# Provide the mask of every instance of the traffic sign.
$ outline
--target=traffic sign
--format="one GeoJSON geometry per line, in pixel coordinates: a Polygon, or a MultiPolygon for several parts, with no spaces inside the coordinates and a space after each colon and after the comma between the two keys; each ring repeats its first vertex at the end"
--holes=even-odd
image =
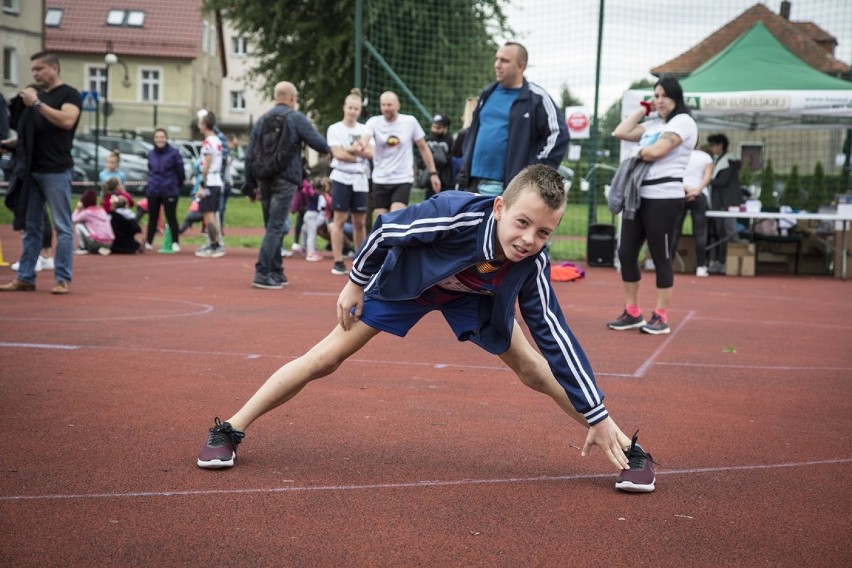
{"type": "Polygon", "coordinates": [[[98,95],[97,91],[81,91],[82,101],[82,111],[93,112],[97,110],[98,102],[98,95]]]}

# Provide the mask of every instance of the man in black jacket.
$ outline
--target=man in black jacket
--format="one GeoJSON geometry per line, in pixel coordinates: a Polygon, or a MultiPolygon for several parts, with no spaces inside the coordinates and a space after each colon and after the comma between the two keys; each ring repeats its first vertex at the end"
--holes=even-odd
{"type": "MultiPolygon", "coordinates": [[[[711,209],[717,211],[727,211],[729,207],[742,205],[742,197],[740,177],[741,159],[728,152],[729,140],[724,134],[715,134],[708,137],[708,142],[715,162],[711,187],[711,209]]],[[[725,274],[725,267],[727,252],[727,243],[739,241],[736,226],[736,219],[730,218],[714,218],[710,226],[709,236],[710,260],[709,272],[725,274]]]]}
{"type": "Polygon", "coordinates": [[[458,187],[486,195],[501,195],[506,184],[526,166],[541,163],[557,168],[561,162],[569,143],[569,136],[563,114],[545,89],[524,79],[528,57],[526,49],[520,43],[508,42],[496,52],[494,65],[496,81],[485,88],[482,92],[464,143],[464,161],[459,174],[458,187]]]}

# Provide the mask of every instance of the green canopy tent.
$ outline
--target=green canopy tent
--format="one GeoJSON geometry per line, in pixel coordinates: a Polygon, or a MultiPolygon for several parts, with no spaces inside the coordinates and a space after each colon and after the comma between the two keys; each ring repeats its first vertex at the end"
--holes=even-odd
{"type": "MultiPolygon", "coordinates": [[[[773,128],[852,128],[852,83],[825,74],[813,68],[796,56],[771,33],[762,21],[758,23],[714,57],[681,81],[687,103],[700,127],[711,128],[734,128],[754,130],[773,128]]],[[[651,96],[649,90],[628,90],[622,98],[622,116],[632,113],[640,101],[651,96]]]]}

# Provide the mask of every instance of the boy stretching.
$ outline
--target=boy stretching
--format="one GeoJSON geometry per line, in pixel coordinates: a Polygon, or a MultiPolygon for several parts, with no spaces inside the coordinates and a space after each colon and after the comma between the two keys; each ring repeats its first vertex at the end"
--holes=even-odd
{"type": "Polygon", "coordinates": [[[445,192],[414,206],[379,216],[353,263],[348,281],[337,301],[338,325],[309,352],[278,369],[235,415],[224,422],[216,418],[196,462],[202,468],[231,468],[246,428],[261,416],[291,399],[311,381],[328,375],[382,331],[402,337],[429,311],[439,310],[459,340],[467,340],[500,357],[528,387],[551,397],[563,411],[589,429],[582,453],[584,457],[593,446],[599,446],[620,473],[615,487],[630,492],[654,491],[654,463],[650,455],[621,431],[606,410],[588,360],[566,323],[550,283],[550,261],[544,246],[561,221],[567,200],[561,176],[549,166],[533,165],[518,173],[500,197],[485,197],[465,192],[445,192]],[[532,348],[515,317],[515,300],[539,350],[532,348]]]}

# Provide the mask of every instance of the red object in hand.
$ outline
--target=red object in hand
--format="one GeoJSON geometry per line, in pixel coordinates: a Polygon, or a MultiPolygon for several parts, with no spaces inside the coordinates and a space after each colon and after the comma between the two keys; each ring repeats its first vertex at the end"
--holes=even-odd
{"type": "Polygon", "coordinates": [[[645,116],[649,116],[652,111],[652,105],[650,102],[646,101],[640,101],[640,105],[644,107],[645,109],[645,116]]]}

